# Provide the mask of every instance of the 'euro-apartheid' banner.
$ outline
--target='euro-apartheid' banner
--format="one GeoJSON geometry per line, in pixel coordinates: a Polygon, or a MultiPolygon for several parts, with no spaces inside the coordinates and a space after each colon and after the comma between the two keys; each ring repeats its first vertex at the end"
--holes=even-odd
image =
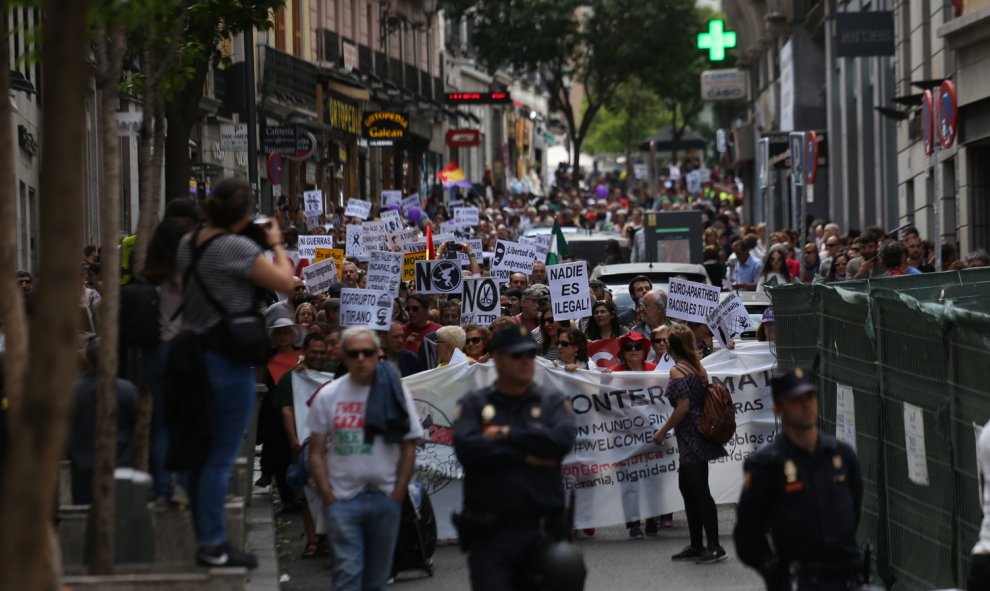
{"type": "MultiPolygon", "coordinates": [[[[676,439],[671,434],[661,447],[652,443],[652,434],[665,422],[672,410],[664,394],[669,379],[668,372],[621,372],[608,374],[582,370],[567,372],[544,362],[538,362],[534,380],[539,389],[556,389],[570,396],[577,420],[578,435],[572,452],[566,457],[562,468],[566,489],[576,491],[575,525],[579,528],[601,527],[682,510],[684,505],[677,486],[678,457],[676,439]]],[[[495,383],[495,365],[464,362],[403,378],[413,394],[424,429],[424,441],[417,454],[417,478],[426,485],[438,517],[439,538],[448,540],[457,537],[447,517],[462,506],[461,481],[463,473],[453,451],[451,423],[456,402],[466,393],[495,383]]],[[[775,360],[766,343],[742,343],[733,350],[721,350],[702,361],[711,377],[727,386],[737,407],[737,432],[726,446],[729,456],[711,463],[709,480],[716,503],[737,502],[742,482],[742,461],[776,437],[769,382],[775,360]]]]}

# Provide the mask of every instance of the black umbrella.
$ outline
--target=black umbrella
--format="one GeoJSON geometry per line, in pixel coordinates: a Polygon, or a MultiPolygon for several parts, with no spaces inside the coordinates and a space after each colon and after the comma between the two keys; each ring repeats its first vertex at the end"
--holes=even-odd
{"type": "Polygon", "coordinates": [[[643,141],[639,146],[642,151],[649,151],[651,141],[655,142],[655,150],[658,152],[669,152],[675,149],[679,150],[694,149],[706,149],[708,141],[701,136],[691,131],[686,131],[675,146],[673,139],[672,128],[667,127],[661,129],[643,141]]]}

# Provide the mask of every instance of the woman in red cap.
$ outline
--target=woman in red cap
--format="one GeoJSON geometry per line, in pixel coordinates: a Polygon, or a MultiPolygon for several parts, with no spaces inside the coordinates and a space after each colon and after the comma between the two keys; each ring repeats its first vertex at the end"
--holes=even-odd
{"type": "Polygon", "coordinates": [[[611,372],[626,371],[654,371],[656,368],[655,364],[647,362],[645,360],[650,341],[642,335],[636,332],[631,332],[621,336],[619,340],[619,355],[620,363],[609,368],[611,372]]]}

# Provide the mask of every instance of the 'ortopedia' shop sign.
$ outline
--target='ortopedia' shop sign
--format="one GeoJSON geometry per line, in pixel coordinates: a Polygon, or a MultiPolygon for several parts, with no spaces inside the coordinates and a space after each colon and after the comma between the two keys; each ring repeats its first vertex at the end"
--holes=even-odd
{"type": "Polygon", "coordinates": [[[408,113],[391,111],[364,112],[362,122],[362,130],[363,136],[371,146],[390,146],[407,139],[409,127],[408,113]]]}

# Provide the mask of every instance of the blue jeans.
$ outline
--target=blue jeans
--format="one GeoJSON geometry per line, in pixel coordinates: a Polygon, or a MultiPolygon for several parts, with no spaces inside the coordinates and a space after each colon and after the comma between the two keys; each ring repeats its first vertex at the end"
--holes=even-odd
{"type": "MultiPolygon", "coordinates": [[[[164,388],[164,370],[166,358],[171,347],[171,341],[162,341],[143,351],[143,378],[152,395],[153,405],[151,432],[150,466],[154,484],[155,496],[170,498],[173,494],[172,472],[168,471],[165,466],[169,443],[169,430],[165,424],[166,400],[164,388]]],[[[184,487],[188,487],[188,475],[184,472],[177,475],[178,484],[184,487]]]]}
{"type": "Polygon", "coordinates": [[[211,395],[210,412],[211,438],[204,465],[189,474],[189,491],[193,520],[198,541],[201,546],[213,546],[225,541],[227,537],[224,509],[232,467],[239,455],[255,402],[255,371],[252,366],[233,362],[215,353],[207,351],[204,359],[209,379],[211,395]]]}
{"type": "Polygon", "coordinates": [[[384,591],[390,578],[395,546],[398,538],[402,504],[394,501],[382,492],[364,492],[351,499],[336,501],[324,507],[327,533],[333,554],[333,569],[332,578],[334,591],[384,591]]]}

